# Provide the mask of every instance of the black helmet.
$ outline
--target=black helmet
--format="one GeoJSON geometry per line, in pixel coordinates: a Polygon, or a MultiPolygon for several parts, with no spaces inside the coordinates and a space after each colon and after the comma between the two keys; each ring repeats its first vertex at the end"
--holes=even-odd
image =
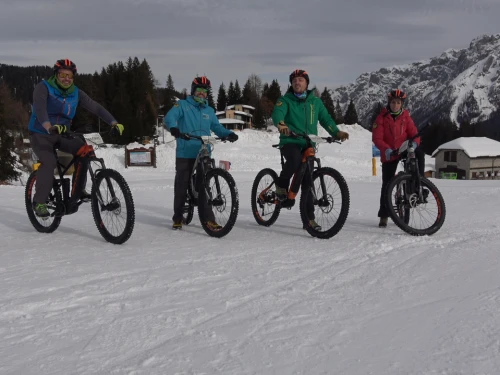
{"type": "Polygon", "coordinates": [[[195,77],[191,85],[191,95],[194,95],[196,88],[204,88],[208,90],[211,88],[211,83],[209,79],[205,76],[201,76],[203,77],[195,77]]]}
{"type": "Polygon", "coordinates": [[[77,69],[76,66],[71,60],[67,59],[59,59],[61,60],[57,60],[53,68],[54,74],[58,74],[56,73],[61,69],[65,69],[70,70],[75,74],[77,73],[77,69]]]}
{"type": "Polygon", "coordinates": [[[306,80],[308,86],[310,81],[308,73],[304,70],[296,69],[290,74],[289,79],[290,84],[292,84],[293,79],[296,77],[304,77],[306,80]]]}

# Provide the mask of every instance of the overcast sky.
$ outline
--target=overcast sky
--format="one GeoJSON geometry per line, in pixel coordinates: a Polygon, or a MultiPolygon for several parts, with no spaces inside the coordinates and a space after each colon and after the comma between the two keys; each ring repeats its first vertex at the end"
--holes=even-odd
{"type": "Polygon", "coordinates": [[[250,73],[257,73],[265,83],[275,78],[286,88],[288,76],[293,69],[308,70],[313,85],[332,88],[354,81],[360,74],[387,66],[409,63],[435,56],[450,48],[466,48],[472,39],[480,35],[500,33],[500,0],[494,0],[14,0],[0,0],[0,63],[19,65],[52,65],[59,58],[71,58],[77,65],[80,72],[92,73],[113,62],[126,60],[129,56],[147,59],[156,78],[164,85],[168,74],[172,75],[176,89],[188,88],[194,76],[206,74],[217,89],[222,81],[226,84],[237,78],[242,86],[250,73]]]}

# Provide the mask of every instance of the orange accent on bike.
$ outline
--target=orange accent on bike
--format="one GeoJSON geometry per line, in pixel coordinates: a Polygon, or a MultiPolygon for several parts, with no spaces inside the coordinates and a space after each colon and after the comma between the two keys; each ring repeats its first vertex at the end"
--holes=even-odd
{"type": "Polygon", "coordinates": [[[310,147],[303,152],[302,163],[306,162],[307,158],[311,156],[315,156],[315,152],[314,148],[310,147]]]}
{"type": "Polygon", "coordinates": [[[87,156],[88,155],[93,152],[94,152],[94,149],[92,145],[86,145],[88,144],[84,145],[77,151],[76,156],[83,157],[87,156]]]}
{"type": "Polygon", "coordinates": [[[296,198],[296,193],[295,193],[291,191],[289,191],[287,197],[292,200],[296,198]]]}
{"type": "Polygon", "coordinates": [[[437,193],[433,192],[432,193],[436,200],[437,204],[438,211],[437,218],[436,222],[437,221],[441,218],[443,211],[442,213],[442,208],[441,201],[438,196],[437,193]]]}
{"type": "Polygon", "coordinates": [[[81,167],[81,163],[78,163],[75,174],[74,182],[72,186],[71,195],[73,196],[75,192],[76,186],[79,180],[80,173],[81,167]]]}
{"type": "Polygon", "coordinates": [[[36,176],[32,181],[29,187],[28,192],[28,196],[31,197],[32,195],[32,190],[36,181],[36,176]]]}

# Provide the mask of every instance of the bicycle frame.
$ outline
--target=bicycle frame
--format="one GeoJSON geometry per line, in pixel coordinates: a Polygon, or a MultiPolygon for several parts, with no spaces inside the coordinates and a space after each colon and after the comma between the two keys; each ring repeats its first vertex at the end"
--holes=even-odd
{"type": "MultiPolygon", "coordinates": [[[[420,135],[418,134],[403,143],[397,151],[397,155],[401,155],[401,162],[403,166],[404,173],[410,174],[414,183],[410,186],[405,188],[405,194],[410,197],[417,192],[419,203],[424,201],[422,188],[421,181],[421,177],[419,169],[417,163],[415,152],[415,148],[407,146],[420,135]]],[[[417,202],[410,202],[413,207],[417,202]]]]}
{"type": "MultiPolygon", "coordinates": [[[[215,168],[215,160],[210,155],[209,145],[213,145],[217,141],[222,139],[217,137],[209,136],[199,136],[189,135],[190,138],[199,139],[203,143],[197,155],[191,174],[190,179],[191,191],[196,202],[199,196],[199,190],[195,188],[198,186],[206,187],[206,174],[210,169],[215,168]],[[201,175],[198,177],[198,181],[193,181],[193,176],[199,171],[201,175]]],[[[208,203],[219,203],[212,198],[210,193],[205,188],[205,193],[208,199],[208,203]]],[[[219,180],[215,177],[215,181],[217,193],[216,197],[220,197],[220,185],[219,180]]]]}
{"type": "MultiPolygon", "coordinates": [[[[88,159],[88,171],[90,175],[93,186],[95,183],[97,174],[102,170],[106,169],[104,159],[96,157],[94,152],[95,150],[93,145],[86,143],[86,146],[84,150],[85,154],[82,156],[74,155],[71,161],[66,166],[61,163],[57,155],[56,149],[54,149],[54,155],[56,156],[57,164],[57,169],[59,178],[54,178],[54,187],[57,188],[61,187],[63,198],[63,202],[68,203],[72,195],[69,190],[69,183],[64,183],[67,179],[65,176],[69,169],[76,164],[79,159],[87,157],[88,159]],[[92,163],[99,163],[101,167],[94,170],[92,167],[92,163]]],[[[96,190],[97,194],[96,193],[102,211],[115,209],[111,202],[106,206],[102,197],[100,191],[96,190]]],[[[108,186],[112,197],[116,198],[114,189],[108,178],[107,180],[108,186]]],[[[65,203],[64,214],[68,214],[72,213],[69,206],[65,203]]],[[[76,206],[79,206],[84,202],[80,200],[79,202],[75,202],[76,206]]],[[[73,134],[68,134],[69,137],[73,137],[73,134]]],[[[96,143],[96,148],[98,148],[98,144],[96,143]]],[[[61,212],[57,213],[61,215],[61,212]]]]}
{"type": "Polygon", "coordinates": [[[413,140],[421,136],[422,132],[431,124],[429,123],[422,128],[412,137],[407,140],[396,150],[391,153],[394,155],[401,155],[401,162],[403,166],[404,173],[407,173],[411,175],[413,183],[408,187],[404,186],[404,193],[407,197],[411,197],[417,194],[419,199],[415,200],[414,198],[409,202],[412,208],[414,207],[419,203],[425,202],[423,195],[420,172],[417,163],[415,152],[415,148],[409,146],[413,140]]]}
{"type": "MultiPolygon", "coordinates": [[[[288,200],[294,200],[305,177],[308,181],[309,186],[312,186],[313,180],[313,172],[321,168],[321,163],[320,159],[316,157],[316,147],[313,147],[313,143],[324,143],[329,141],[323,137],[312,135],[291,133],[293,137],[299,137],[305,139],[307,143],[306,147],[302,154],[302,161],[300,166],[296,173],[293,176],[288,195],[288,200]]],[[[327,190],[323,176],[320,176],[320,182],[323,195],[323,200],[327,190]]],[[[321,200],[318,202],[315,189],[312,189],[313,199],[314,203],[322,204],[321,200]]],[[[281,164],[283,168],[285,160],[281,153],[281,164]]],[[[335,141],[335,143],[340,143],[342,142],[335,141]]]]}

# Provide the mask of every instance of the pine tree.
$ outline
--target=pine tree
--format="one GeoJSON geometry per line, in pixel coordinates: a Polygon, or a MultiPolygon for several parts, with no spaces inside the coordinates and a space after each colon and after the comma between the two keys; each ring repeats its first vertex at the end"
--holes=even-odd
{"type": "Polygon", "coordinates": [[[213,94],[211,86],[208,91],[207,99],[208,103],[209,106],[215,109],[216,106],[214,101],[213,94]]]}
{"type": "Polygon", "coordinates": [[[274,105],[277,101],[282,95],[280,85],[276,79],[275,80],[274,79],[266,92],[267,93],[263,96],[266,96],[274,105]]]}
{"type": "Polygon", "coordinates": [[[350,125],[357,124],[358,122],[358,116],[356,111],[355,106],[352,99],[351,99],[346,112],[344,119],[345,119],[345,123],[346,125],[350,125]]]}
{"type": "Polygon", "coordinates": [[[336,123],[339,124],[344,124],[345,122],[345,121],[342,110],[338,99],[335,107],[336,119],[336,123]]]}
{"type": "Polygon", "coordinates": [[[224,111],[227,105],[227,99],[225,87],[223,83],[222,82],[219,88],[217,99],[217,111],[224,111]]]}
{"type": "Polygon", "coordinates": [[[242,98],[242,94],[240,86],[238,82],[238,80],[235,81],[234,90],[235,100],[236,100],[234,104],[238,104],[241,103],[242,98]]]}
{"type": "Polygon", "coordinates": [[[169,73],[166,83],[166,88],[164,92],[162,103],[163,107],[162,108],[162,114],[166,115],[171,108],[172,108],[176,101],[176,93],[171,75],[169,73]]]}
{"type": "Polygon", "coordinates": [[[264,114],[263,108],[261,103],[259,99],[255,105],[255,110],[253,116],[253,126],[258,129],[262,129],[266,127],[266,120],[264,114]]]}
{"type": "Polygon", "coordinates": [[[242,93],[241,102],[241,104],[250,105],[252,101],[253,95],[250,80],[247,80],[247,81],[244,86],[242,93]]]}
{"type": "Polygon", "coordinates": [[[10,92],[4,85],[0,83],[0,182],[5,182],[18,179],[21,174],[14,169],[17,158],[13,153],[14,147],[14,137],[10,134],[12,130],[10,125],[7,120],[7,114],[11,109],[8,105],[10,97],[10,92]]]}
{"type": "Polygon", "coordinates": [[[228,107],[230,105],[238,104],[239,96],[238,98],[235,91],[235,87],[232,81],[230,81],[227,94],[227,103],[228,107]]]}
{"type": "Polygon", "coordinates": [[[169,74],[167,78],[166,87],[166,88],[170,90],[175,91],[174,83],[172,78],[170,74],[169,74]]]}
{"type": "Polygon", "coordinates": [[[318,89],[316,89],[318,88],[314,86],[312,89],[313,93],[316,97],[320,98],[321,95],[318,89]]]}
{"type": "Polygon", "coordinates": [[[466,120],[461,122],[459,132],[460,130],[460,136],[463,137],[471,137],[475,136],[475,130],[474,126],[468,121],[466,120]]]}
{"type": "Polygon", "coordinates": [[[269,84],[266,82],[263,87],[262,91],[261,96],[266,96],[269,89],[269,84]]]}
{"type": "Polygon", "coordinates": [[[336,122],[335,106],[329,90],[325,87],[323,92],[321,93],[320,97],[325,107],[330,115],[334,120],[336,122]]]}

